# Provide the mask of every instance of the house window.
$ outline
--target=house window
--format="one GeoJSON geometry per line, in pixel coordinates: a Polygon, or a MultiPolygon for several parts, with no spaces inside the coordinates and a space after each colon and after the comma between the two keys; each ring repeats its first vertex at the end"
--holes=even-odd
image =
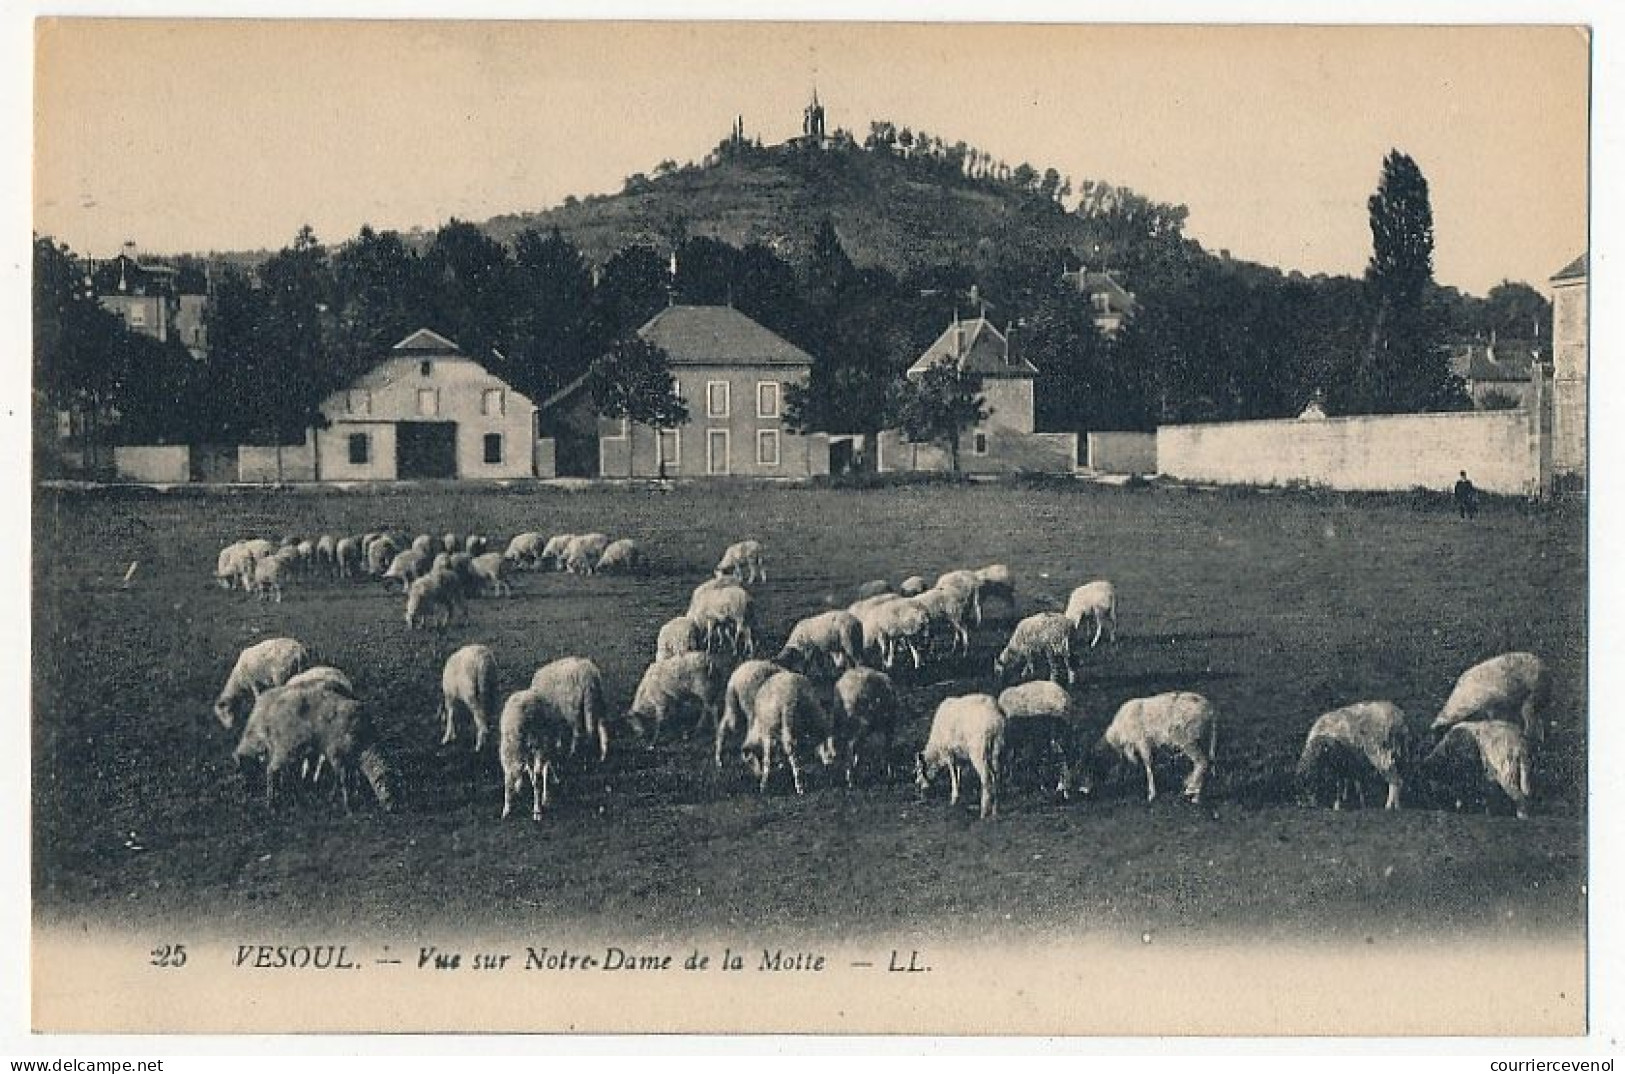
{"type": "Polygon", "coordinates": [[[709,381],[707,387],[707,416],[713,418],[729,418],[730,404],[730,384],[725,381],[709,381]]]}
{"type": "Polygon", "coordinates": [[[487,416],[501,416],[504,412],[504,393],[502,389],[486,389],[482,394],[482,401],[481,414],[487,416]]]}
{"type": "Polygon", "coordinates": [[[988,438],[986,433],[976,433],[973,438],[972,455],[983,456],[988,455],[988,438]]]}
{"type": "Polygon", "coordinates": [[[757,384],[757,410],[759,418],[779,418],[781,414],[781,385],[775,381],[762,381],[757,384]]]}
{"type": "Polygon", "coordinates": [[[763,466],[776,467],[780,465],[780,435],[778,430],[759,430],[757,436],[757,464],[763,466]]]}
{"type": "Polygon", "coordinates": [[[346,395],[346,411],[351,414],[370,415],[370,392],[365,390],[349,390],[346,395]]]}
{"type": "Polygon", "coordinates": [[[503,460],[503,438],[500,433],[485,434],[483,439],[484,453],[484,463],[489,464],[500,464],[503,460]]]}
{"type": "Polygon", "coordinates": [[[365,433],[356,433],[348,436],[348,453],[349,463],[354,466],[367,465],[370,460],[370,435],[365,433]]]}
{"type": "Polygon", "coordinates": [[[679,432],[675,429],[663,429],[658,431],[658,442],[657,446],[659,453],[656,460],[664,463],[668,471],[679,468],[681,464],[681,442],[679,432]]]}
{"type": "Polygon", "coordinates": [[[439,414],[438,403],[438,389],[419,389],[417,395],[417,413],[421,416],[435,416],[439,414]]]}
{"type": "Polygon", "coordinates": [[[420,364],[420,375],[426,377],[432,375],[432,362],[429,360],[423,360],[420,364]]]}

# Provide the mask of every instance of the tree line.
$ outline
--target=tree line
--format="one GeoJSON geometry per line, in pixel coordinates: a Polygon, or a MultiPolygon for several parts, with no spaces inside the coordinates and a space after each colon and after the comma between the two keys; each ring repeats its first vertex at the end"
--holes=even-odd
{"type": "Polygon", "coordinates": [[[1097,268],[1105,257],[1137,300],[1137,311],[1114,336],[1101,333],[1089,302],[1061,272],[1080,263],[1077,249],[986,245],[973,264],[932,265],[900,275],[852,262],[831,219],[819,220],[798,264],[759,241],[740,247],[674,226],[663,245],[629,244],[594,268],[565,234],[526,230],[505,246],[469,223],[452,219],[418,249],[395,232],[366,228],[335,248],[324,245],[308,227],[252,271],[217,273],[207,315],[208,353],[202,358],[132,333],[94,300],[79,259],[46,236],[35,242],[35,387],[44,403],[117,416],[111,436],[129,442],[297,443],[327,395],[349,383],[411,330],[426,326],[449,337],[523,393],[539,401],[582,374],[669,302],[731,305],[814,355],[810,382],[786,395],[789,421],[802,430],[871,434],[920,411],[899,394],[900,375],[955,317],[984,316],[1010,335],[1011,348],[1038,368],[1035,396],[1040,431],[1151,429],[1158,423],[1293,416],[1318,395],[1332,414],[1451,409],[1466,405],[1460,383],[1450,374],[1445,340],[1500,331],[1503,338],[1551,322],[1544,298],[1524,284],[1506,284],[1479,300],[1437,286],[1432,279],[1432,223],[1425,179],[1410,157],[1389,156],[1369,206],[1374,250],[1365,277],[1303,277],[1209,253],[1183,235],[1184,210],[1101,184],[1085,183],[1076,213],[1100,241],[1086,255],[1097,268]]]}

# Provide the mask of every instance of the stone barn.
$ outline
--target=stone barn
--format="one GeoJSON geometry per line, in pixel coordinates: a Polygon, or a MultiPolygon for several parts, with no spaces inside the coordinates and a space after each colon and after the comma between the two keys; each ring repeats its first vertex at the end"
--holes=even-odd
{"type": "Polygon", "coordinates": [[[319,480],[506,479],[534,476],[537,406],[464,352],[456,342],[422,327],[395,345],[369,372],[322,402],[320,410],[329,423],[315,434],[315,472],[319,480]]]}

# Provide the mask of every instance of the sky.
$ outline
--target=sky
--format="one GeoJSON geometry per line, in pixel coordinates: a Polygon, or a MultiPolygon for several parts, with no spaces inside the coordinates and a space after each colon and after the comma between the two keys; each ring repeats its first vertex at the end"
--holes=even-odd
{"type": "Polygon", "coordinates": [[[552,206],[570,194],[606,193],[663,159],[698,160],[725,135],[736,113],[770,144],[799,132],[801,109],[816,84],[830,123],[864,133],[880,117],[1073,177],[1103,179],[1190,208],[1187,232],[1210,249],[1304,273],[1361,273],[1371,250],[1366,205],[1391,147],[1413,155],[1431,184],[1437,280],[1479,295],[1505,278],[1539,285],[1587,247],[1588,38],[1566,27],[1132,27],[764,23],[463,23],[123,20],[45,20],[37,25],[34,228],[92,256],[109,256],[127,239],[151,253],[281,247],[307,222],[328,242],[343,241],[364,223],[401,230],[552,206]]]}

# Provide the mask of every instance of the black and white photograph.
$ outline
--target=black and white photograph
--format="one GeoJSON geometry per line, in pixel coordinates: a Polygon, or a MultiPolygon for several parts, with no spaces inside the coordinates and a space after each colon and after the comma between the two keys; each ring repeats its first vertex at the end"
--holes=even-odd
{"type": "Polygon", "coordinates": [[[596,1033],[1575,1038],[1592,1027],[1592,731],[1590,382],[1592,30],[1584,25],[1285,25],[790,21],[461,21],[40,17],[33,24],[29,697],[26,710],[32,1030],[38,1034],[596,1033]]]}

